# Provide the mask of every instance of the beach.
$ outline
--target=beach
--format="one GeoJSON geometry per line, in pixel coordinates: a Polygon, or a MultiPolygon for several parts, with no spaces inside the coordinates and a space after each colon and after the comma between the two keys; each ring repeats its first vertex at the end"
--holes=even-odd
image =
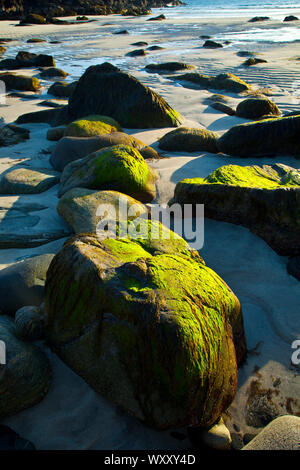
{"type": "MultiPolygon", "coordinates": [[[[17,21],[0,21],[1,36],[13,39],[2,58],[13,58],[20,50],[52,55],[58,67],[69,73],[66,83],[77,81],[89,66],[108,62],[129,73],[163,97],[167,103],[184,117],[183,125],[217,132],[221,135],[234,126],[251,120],[225,114],[211,107],[209,98],[214,92],[228,96],[228,104],[235,108],[248,95],[184,86],[173,78],[176,74],[147,73],[144,66],[155,63],[180,61],[195,66],[199,72],[209,75],[232,73],[275,102],[283,114],[300,110],[300,81],[299,28],[292,22],[283,23],[284,13],[278,13],[268,21],[253,23],[247,21],[254,15],[232,16],[180,17],[180,7],[173,9],[153,9],[153,17],[164,13],[166,20],[159,22],[147,22],[147,17],[123,17],[119,15],[93,17],[94,22],[76,25],[36,25],[17,27],[17,21]],[[240,51],[252,51],[267,62],[248,67],[242,65],[246,58],[236,55],[240,51]],[[125,55],[138,47],[131,44],[141,41],[147,42],[146,55],[138,58],[125,55]],[[200,36],[210,36],[215,42],[231,42],[218,49],[206,49],[200,36]],[[41,38],[47,42],[26,43],[29,38],[41,38]],[[156,51],[147,51],[150,45],[164,48],[156,51]],[[112,34],[124,28],[129,34],[112,34]]],[[[246,361],[239,367],[237,395],[223,417],[237,447],[244,434],[257,434],[264,426],[250,426],[245,412],[254,381],[264,392],[262,401],[271,394],[274,417],[289,414],[300,416],[300,383],[299,368],[291,363],[292,342],[300,338],[300,283],[286,271],[288,256],[280,256],[261,238],[243,226],[205,218],[203,247],[199,252],[205,261],[230,287],[241,302],[248,353],[246,361]]],[[[181,441],[170,431],[156,431],[144,425],[97,394],[44,344],[39,343],[52,363],[53,381],[47,396],[38,404],[2,421],[21,435],[33,442],[37,449],[190,449],[185,428],[180,430],[184,436],[181,441]]],[[[278,162],[300,170],[300,160],[287,155],[273,157],[243,158],[205,152],[160,151],[157,140],[170,131],[172,127],[155,129],[123,129],[127,133],[157,150],[163,158],[147,162],[159,173],[155,203],[165,204],[173,197],[176,184],[186,178],[203,178],[223,165],[271,165],[278,162]]],[[[41,194],[0,196],[1,210],[13,209],[20,205],[41,204],[44,208],[30,213],[41,217],[35,231],[62,231],[65,235],[40,246],[25,248],[1,248],[1,269],[38,254],[57,253],[70,233],[68,225],[57,213],[57,184],[41,194]]],[[[28,168],[52,168],[49,157],[56,144],[46,139],[49,124],[23,124],[30,132],[30,139],[16,145],[0,148],[0,173],[21,163],[28,168]]],[[[20,115],[49,108],[40,103],[55,98],[46,92],[54,81],[42,79],[40,92],[26,92],[28,99],[7,95],[0,109],[3,124],[13,123],[20,115]]],[[[38,69],[28,68],[17,72],[31,76],[39,76],[38,69]]],[[[291,13],[300,17],[300,9],[294,8],[291,13]]],[[[57,103],[66,104],[65,99],[54,99],[57,103]]]]}

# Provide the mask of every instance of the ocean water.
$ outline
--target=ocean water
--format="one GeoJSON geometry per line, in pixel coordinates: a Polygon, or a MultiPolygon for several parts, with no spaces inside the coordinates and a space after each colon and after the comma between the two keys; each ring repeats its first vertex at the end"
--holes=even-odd
{"type": "Polygon", "coordinates": [[[190,18],[232,17],[237,17],[268,16],[272,18],[277,19],[293,13],[293,10],[300,9],[300,1],[294,0],[219,0],[210,1],[202,0],[186,0],[187,4],[179,7],[173,8],[168,11],[168,17],[176,17],[178,16],[190,18]]]}

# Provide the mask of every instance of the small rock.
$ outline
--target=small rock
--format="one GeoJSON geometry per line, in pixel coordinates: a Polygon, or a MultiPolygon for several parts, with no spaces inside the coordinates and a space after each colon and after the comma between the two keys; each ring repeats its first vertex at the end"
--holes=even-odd
{"type": "Polygon", "coordinates": [[[207,40],[207,42],[206,40],[203,46],[205,48],[210,48],[214,49],[217,48],[221,48],[224,46],[221,44],[211,40],[207,40]]]}
{"type": "Polygon", "coordinates": [[[299,20],[299,18],[293,15],[288,15],[290,16],[286,16],[283,21],[286,22],[295,21],[299,20]]]}
{"type": "Polygon", "coordinates": [[[147,54],[145,50],[143,49],[137,49],[127,53],[126,56],[131,57],[146,56],[147,54]]]}
{"type": "Polygon", "coordinates": [[[242,434],[241,433],[237,433],[233,432],[231,434],[232,443],[231,444],[232,449],[236,450],[240,450],[244,447],[244,443],[242,434]]]}
{"type": "Polygon", "coordinates": [[[124,35],[125,33],[125,35],[129,34],[128,30],[119,30],[121,31],[117,31],[112,34],[120,35],[124,35]]]}
{"type": "Polygon", "coordinates": [[[255,57],[250,57],[242,64],[245,66],[251,66],[256,65],[261,63],[265,63],[269,62],[267,60],[255,57]]]}
{"type": "Polygon", "coordinates": [[[143,41],[141,41],[133,43],[130,45],[140,47],[144,47],[148,45],[148,43],[143,41]]]}
{"type": "Polygon", "coordinates": [[[15,318],[16,333],[17,337],[24,341],[35,341],[40,339],[43,337],[45,330],[45,318],[42,311],[40,307],[34,306],[25,306],[16,311],[15,318]]]}
{"type": "Polygon", "coordinates": [[[236,114],[235,109],[234,109],[226,104],[223,103],[218,101],[216,101],[211,104],[211,107],[223,113],[231,116],[236,114]]]}
{"type": "Polygon", "coordinates": [[[269,20],[270,18],[266,16],[258,16],[254,17],[247,22],[260,22],[269,20]]]}
{"type": "Polygon", "coordinates": [[[147,21],[161,21],[166,19],[165,15],[163,14],[160,15],[156,17],[149,18],[147,21]]]}
{"type": "Polygon", "coordinates": [[[195,66],[180,62],[165,62],[167,63],[155,64],[149,64],[144,68],[149,72],[158,72],[156,73],[162,72],[160,73],[167,72],[173,72],[181,70],[186,70],[195,69],[195,66]]]}
{"type": "Polygon", "coordinates": [[[28,43],[39,43],[46,42],[46,40],[38,38],[30,38],[32,39],[28,39],[27,42],[28,43]]]}
{"type": "Polygon", "coordinates": [[[0,309],[1,313],[12,316],[14,316],[16,311],[26,305],[33,305],[38,306],[43,302],[44,296],[44,285],[48,268],[55,254],[44,254],[21,261],[1,270],[0,273],[0,309]]]}
{"type": "Polygon", "coordinates": [[[3,146],[8,146],[17,144],[24,141],[25,140],[29,139],[30,133],[30,131],[24,128],[18,126],[12,125],[7,125],[1,128],[0,129],[0,147],[3,146]]]}
{"type": "Polygon", "coordinates": [[[52,78],[57,77],[64,78],[70,75],[63,70],[58,68],[52,67],[51,67],[43,70],[40,74],[41,77],[44,78],[52,78]]]}
{"type": "Polygon", "coordinates": [[[147,50],[152,51],[161,50],[166,48],[160,46],[154,45],[155,46],[151,46],[147,48],[147,50]]]}
{"type": "Polygon", "coordinates": [[[221,450],[227,450],[231,448],[231,442],[232,442],[229,430],[227,428],[224,423],[222,417],[219,421],[208,429],[201,431],[201,437],[202,441],[208,446],[214,449],[221,450]]]}
{"type": "Polygon", "coordinates": [[[281,112],[275,103],[265,97],[253,97],[245,99],[239,103],[236,109],[236,115],[243,118],[250,119],[258,119],[268,115],[272,117],[280,116],[281,112]]]}
{"type": "Polygon", "coordinates": [[[23,342],[15,336],[15,326],[12,320],[8,316],[0,315],[0,340],[4,342],[6,346],[6,364],[0,365],[0,387],[1,391],[0,410],[0,420],[13,414],[17,413],[34,405],[41,401],[47,393],[51,384],[52,374],[51,367],[48,359],[44,353],[36,346],[32,344],[23,342]]]}

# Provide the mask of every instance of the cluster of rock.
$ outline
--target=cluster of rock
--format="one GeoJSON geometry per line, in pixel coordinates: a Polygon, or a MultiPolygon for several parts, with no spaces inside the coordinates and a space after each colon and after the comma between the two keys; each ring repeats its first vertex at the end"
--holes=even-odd
{"type": "Polygon", "coordinates": [[[166,0],[119,0],[115,1],[111,0],[56,0],[55,2],[48,0],[41,2],[32,2],[32,0],[0,0],[0,19],[21,19],[27,22],[42,24],[46,23],[47,18],[82,15],[89,15],[128,14],[135,16],[147,14],[151,8],[160,8],[171,4],[175,6],[183,3],[179,0],[173,0],[170,2],[166,0]]]}
{"type": "MultiPolygon", "coordinates": [[[[31,342],[44,337],[54,351],[98,392],[151,426],[161,429],[185,425],[212,426],[229,405],[235,396],[237,384],[237,365],[245,358],[246,346],[240,302],[225,283],[184,240],[159,222],[148,220],[148,207],[144,204],[155,199],[157,173],[144,159],[160,158],[156,151],[137,139],[122,132],[122,127],[177,127],[182,119],[161,97],[132,77],[109,64],[88,68],[75,86],[67,106],[23,116],[17,121],[37,122],[42,117],[64,116],[62,127],[49,129],[48,138],[58,142],[49,160],[55,170],[39,168],[31,169],[17,165],[1,174],[0,194],[37,194],[50,189],[57,183],[59,200],[57,210],[75,236],[67,241],[60,253],[37,256],[2,270],[0,277],[0,340],[5,340],[9,351],[10,378],[6,373],[5,365],[1,366],[0,387],[4,391],[0,408],[0,418],[39,402],[47,392],[51,379],[51,370],[47,357],[31,342]],[[97,212],[98,206],[112,206],[107,216],[113,220],[116,210],[118,235],[128,230],[127,237],[115,238],[109,230],[99,235],[99,228],[103,215],[97,212]],[[133,214],[125,221],[120,202],[133,214]],[[183,281],[188,275],[190,280],[188,289],[183,281]]],[[[28,213],[42,208],[19,202],[13,209],[4,211],[4,230],[11,216],[20,233],[18,241],[6,232],[1,242],[13,246],[46,243],[39,233],[35,239],[28,225],[36,226],[40,218],[28,213]]],[[[213,146],[214,136],[202,135],[208,146],[213,146]]]]}

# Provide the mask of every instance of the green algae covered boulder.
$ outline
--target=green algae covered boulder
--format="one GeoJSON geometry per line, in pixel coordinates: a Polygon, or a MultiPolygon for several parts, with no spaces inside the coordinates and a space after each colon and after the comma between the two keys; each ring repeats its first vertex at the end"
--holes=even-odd
{"type": "Polygon", "coordinates": [[[91,114],[110,116],[118,121],[121,126],[129,128],[146,128],[177,127],[181,122],[181,117],[175,110],[171,108],[165,100],[159,95],[130,75],[126,74],[116,67],[108,63],[89,67],[81,77],[69,101],[69,113],[72,120],[78,119],[91,114]]]}
{"type": "Polygon", "coordinates": [[[11,90],[16,89],[14,90],[29,91],[38,91],[41,87],[39,80],[35,77],[20,75],[10,72],[8,73],[0,73],[0,80],[4,82],[7,90],[11,90]]]}
{"type": "Polygon", "coordinates": [[[218,153],[218,149],[216,143],[219,137],[220,137],[218,133],[203,129],[183,127],[179,127],[179,128],[169,132],[162,137],[159,141],[159,147],[164,150],[175,151],[184,151],[188,152],[203,151],[207,151],[213,153],[218,153]]]}
{"type": "Polygon", "coordinates": [[[130,220],[130,207],[134,211],[136,216],[143,214],[148,214],[148,209],[144,204],[131,197],[116,191],[97,191],[81,188],[73,188],[65,193],[59,200],[57,208],[58,214],[63,217],[68,224],[72,227],[75,233],[96,233],[97,225],[101,218],[97,213],[97,210],[100,205],[109,205],[113,207],[112,213],[107,215],[108,218],[113,218],[115,212],[118,221],[122,219],[122,215],[130,220]],[[126,207],[125,213],[120,215],[120,207],[126,207]]]}
{"type": "Polygon", "coordinates": [[[275,116],[279,116],[282,114],[276,104],[269,99],[265,97],[257,97],[253,98],[248,98],[244,100],[239,103],[236,109],[236,116],[249,119],[258,119],[264,116],[271,115],[275,116]]]}
{"type": "Polygon", "coordinates": [[[14,322],[8,317],[0,314],[0,335],[1,347],[5,343],[6,360],[5,364],[0,363],[0,419],[19,412],[36,404],[42,400],[47,393],[50,387],[52,375],[50,363],[45,355],[37,346],[26,343],[17,338],[14,322]]]}
{"type": "Polygon", "coordinates": [[[206,216],[214,219],[246,226],[254,233],[262,237],[279,255],[300,255],[300,171],[282,164],[275,165],[251,166],[226,165],[219,168],[205,178],[198,178],[186,179],[176,184],[173,202],[184,204],[204,204],[206,216]]]}
{"type": "Polygon", "coordinates": [[[193,72],[177,76],[174,78],[182,81],[186,81],[200,86],[202,88],[207,89],[226,90],[231,92],[238,93],[251,89],[251,86],[233,74],[229,73],[223,73],[216,76],[209,76],[201,74],[197,72],[193,72]]]}
{"type": "Polygon", "coordinates": [[[230,129],[221,136],[217,143],[219,150],[225,154],[242,157],[283,156],[290,155],[300,158],[300,142],[299,138],[300,126],[300,116],[290,116],[288,117],[268,119],[262,121],[237,125],[230,129]]]}
{"type": "MultiPolygon", "coordinates": [[[[93,234],[78,235],[66,242],[51,264],[47,274],[45,310],[48,317],[47,337],[52,348],[74,371],[80,375],[99,393],[149,425],[158,428],[166,428],[191,424],[204,426],[212,424],[230,404],[235,395],[237,380],[237,365],[233,339],[239,344],[240,360],[246,352],[240,303],[231,290],[217,274],[205,265],[198,253],[190,249],[182,238],[157,223],[152,222],[160,235],[155,238],[108,238],[101,241],[93,234]]],[[[141,232],[146,233],[151,230],[151,223],[146,221],[141,232]]]]}
{"type": "Polygon", "coordinates": [[[95,152],[83,158],[70,163],[64,168],[61,178],[59,192],[60,197],[67,191],[75,187],[82,187],[90,189],[113,190],[119,191],[129,195],[143,202],[149,202],[154,199],[156,192],[155,181],[157,177],[156,171],[148,166],[144,159],[137,149],[124,145],[111,146],[95,152]]]}
{"type": "Polygon", "coordinates": [[[120,131],[122,130],[121,127],[114,119],[107,116],[92,115],[73,122],[69,124],[66,128],[64,132],[64,136],[81,137],[90,137],[103,134],[109,134],[113,132],[120,131]]]}

